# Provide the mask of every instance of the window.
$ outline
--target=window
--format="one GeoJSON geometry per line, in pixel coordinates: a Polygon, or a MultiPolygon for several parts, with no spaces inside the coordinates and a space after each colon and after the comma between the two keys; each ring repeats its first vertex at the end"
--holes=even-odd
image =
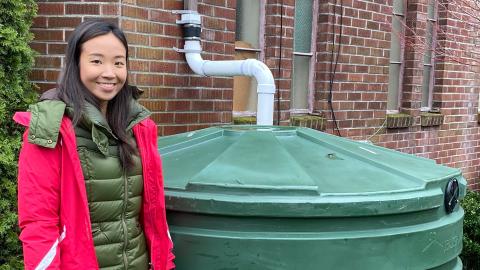
{"type": "Polygon", "coordinates": [[[424,65],[423,74],[422,93],[421,110],[426,111],[430,110],[432,106],[432,101],[434,82],[434,55],[436,40],[437,14],[437,5],[435,0],[429,0],[428,4],[427,15],[427,19],[425,44],[424,65]]]}
{"type": "Polygon", "coordinates": [[[387,102],[387,113],[397,113],[399,109],[399,104],[401,92],[404,62],[403,64],[405,41],[405,14],[406,0],[394,0],[393,5],[392,25],[389,72],[389,80],[387,102]]]}
{"type": "MultiPolygon", "coordinates": [[[[242,60],[252,58],[261,60],[263,57],[263,34],[265,0],[258,1],[236,1],[236,25],[235,60],[242,60]]],[[[257,83],[254,78],[245,76],[234,76],[233,101],[233,116],[248,116],[256,114],[257,100],[257,83]]]]}
{"type": "Polygon", "coordinates": [[[316,26],[316,16],[312,15],[318,13],[316,8],[318,5],[317,0],[303,0],[301,1],[295,1],[294,30],[294,41],[292,86],[291,103],[292,113],[307,113],[312,111],[312,105],[308,102],[313,99],[309,96],[313,95],[313,78],[314,62],[312,59],[315,49],[315,42],[312,42],[315,38],[316,29],[311,29],[316,26]]]}

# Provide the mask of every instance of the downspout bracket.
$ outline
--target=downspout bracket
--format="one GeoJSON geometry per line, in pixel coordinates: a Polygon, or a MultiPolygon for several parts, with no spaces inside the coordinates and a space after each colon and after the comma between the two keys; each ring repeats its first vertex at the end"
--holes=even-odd
{"type": "Polygon", "coordinates": [[[177,51],[175,52],[184,53],[201,53],[202,51],[203,50],[187,49],[182,49],[175,47],[173,47],[173,50],[177,51]]]}
{"type": "Polygon", "coordinates": [[[197,11],[187,10],[173,10],[172,13],[177,14],[181,14],[181,18],[180,20],[176,20],[176,24],[190,24],[201,25],[201,16],[197,11]]]}

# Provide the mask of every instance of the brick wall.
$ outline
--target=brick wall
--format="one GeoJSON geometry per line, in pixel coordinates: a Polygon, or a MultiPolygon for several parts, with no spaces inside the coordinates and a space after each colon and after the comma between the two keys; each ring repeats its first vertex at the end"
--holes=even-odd
{"type": "MultiPolygon", "coordinates": [[[[144,91],[141,102],[153,113],[152,117],[159,127],[159,134],[168,135],[231,122],[232,114],[233,80],[228,78],[204,78],[194,75],[184,60],[184,54],[175,52],[172,47],[183,47],[182,30],[175,22],[180,17],[171,11],[183,9],[183,1],[168,0],[164,1],[131,0],[89,1],[73,1],[51,2],[44,0],[38,0],[39,10],[32,29],[36,39],[30,44],[39,54],[36,59],[36,64],[31,76],[32,80],[40,87],[39,92],[54,87],[63,62],[63,56],[68,38],[74,27],[83,21],[100,17],[111,20],[120,25],[126,34],[129,43],[130,63],[130,82],[144,91]]],[[[208,60],[220,60],[233,59],[235,36],[235,1],[220,1],[206,0],[199,2],[199,12],[204,15],[203,20],[202,45],[204,50],[203,57],[208,60]]]]}
{"type": "MultiPolygon", "coordinates": [[[[443,53],[436,58],[433,104],[445,117],[442,125],[427,127],[420,126],[421,87],[424,49],[421,37],[425,36],[427,7],[428,0],[409,0],[406,14],[407,30],[402,92],[400,111],[413,116],[413,125],[407,128],[385,129],[393,0],[343,0],[343,19],[338,0],[320,0],[318,8],[318,18],[315,59],[314,98],[313,111],[327,117],[327,132],[334,133],[334,124],[328,98],[332,87],[331,104],[342,136],[362,140],[368,139],[378,145],[434,159],[439,163],[462,169],[472,188],[480,188],[480,163],[479,126],[477,122],[479,69],[468,64],[472,59],[468,53],[476,50],[468,22],[473,16],[466,16],[456,2],[464,0],[439,0],[438,43],[443,53]],[[341,46],[334,81],[330,84],[339,42],[341,46]],[[341,40],[339,24],[343,22],[341,40]]],[[[130,46],[130,81],[144,90],[141,102],[152,111],[162,136],[232,122],[233,78],[210,78],[194,75],[185,62],[183,54],[175,52],[172,47],[183,47],[181,28],[174,21],[180,17],[170,11],[183,8],[183,1],[167,0],[55,1],[38,0],[39,10],[32,29],[36,37],[31,46],[39,52],[31,78],[43,90],[54,87],[62,63],[66,40],[74,27],[80,22],[91,18],[102,17],[116,22],[125,30],[130,46]]],[[[290,104],[292,83],[295,0],[265,0],[264,50],[265,62],[275,76],[281,102],[275,104],[276,111],[280,108],[280,125],[288,125],[291,115],[290,104]]],[[[202,58],[210,60],[232,60],[235,53],[235,0],[200,0],[198,10],[202,16],[202,58]]]]}
{"type": "MultiPolygon", "coordinates": [[[[478,99],[478,71],[470,64],[468,52],[478,50],[473,45],[472,33],[466,30],[468,23],[475,20],[458,10],[458,3],[441,2],[439,6],[439,28],[438,42],[441,49],[436,59],[435,74],[435,84],[433,96],[434,107],[438,107],[445,116],[444,122],[441,126],[425,127],[420,126],[421,89],[423,74],[423,58],[426,48],[422,45],[426,29],[427,0],[409,0],[406,15],[407,34],[404,61],[404,69],[400,111],[408,114],[414,117],[414,123],[411,127],[399,129],[385,129],[382,125],[386,116],[390,40],[392,32],[391,25],[392,1],[369,1],[353,0],[344,2],[344,11],[342,44],[332,92],[332,103],[341,135],[350,138],[363,140],[369,139],[378,145],[433,159],[442,164],[461,169],[468,180],[471,188],[480,189],[479,152],[479,125],[477,121],[478,99]]],[[[319,31],[317,41],[316,96],[315,109],[324,113],[329,120],[327,132],[335,133],[328,100],[331,70],[332,36],[335,32],[335,45],[339,43],[339,15],[334,16],[334,1],[327,1],[320,4],[319,21],[319,31]]]]}

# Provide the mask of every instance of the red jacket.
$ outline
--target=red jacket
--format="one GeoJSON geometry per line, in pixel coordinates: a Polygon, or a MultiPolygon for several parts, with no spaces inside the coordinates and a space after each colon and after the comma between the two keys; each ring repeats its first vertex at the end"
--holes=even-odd
{"type": "MultiPolygon", "coordinates": [[[[21,230],[20,239],[23,245],[25,269],[98,269],[92,236],[90,218],[84,179],[78,154],[76,148],[76,140],[73,127],[69,118],[63,117],[60,126],[58,142],[54,148],[47,148],[28,142],[28,128],[24,135],[24,140],[19,159],[18,190],[18,200],[19,222],[21,230]]],[[[163,270],[174,269],[172,250],[173,245],[169,236],[166,219],[161,161],[157,148],[157,129],[155,123],[148,118],[133,127],[142,162],[144,182],[144,189],[142,209],[142,215],[143,227],[149,249],[150,258],[153,269],[163,270]]],[[[27,112],[15,113],[14,120],[25,126],[29,126],[31,115],[27,112]]]]}

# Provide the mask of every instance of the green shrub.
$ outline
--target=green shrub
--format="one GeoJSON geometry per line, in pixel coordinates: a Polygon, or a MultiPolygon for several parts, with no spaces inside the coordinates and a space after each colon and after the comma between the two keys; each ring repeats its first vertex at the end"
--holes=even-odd
{"type": "Polygon", "coordinates": [[[461,257],[466,269],[480,269],[480,193],[471,191],[467,191],[466,197],[462,200],[461,204],[465,211],[464,224],[463,250],[461,256],[461,257]]]}
{"type": "Polygon", "coordinates": [[[34,51],[27,45],[32,39],[32,35],[29,31],[37,8],[35,0],[0,0],[0,270],[23,269],[21,244],[18,239],[17,210],[16,199],[17,189],[16,182],[18,152],[20,148],[22,129],[12,121],[14,111],[24,110],[36,99],[36,95],[31,84],[27,78],[33,64],[34,51]]]}

